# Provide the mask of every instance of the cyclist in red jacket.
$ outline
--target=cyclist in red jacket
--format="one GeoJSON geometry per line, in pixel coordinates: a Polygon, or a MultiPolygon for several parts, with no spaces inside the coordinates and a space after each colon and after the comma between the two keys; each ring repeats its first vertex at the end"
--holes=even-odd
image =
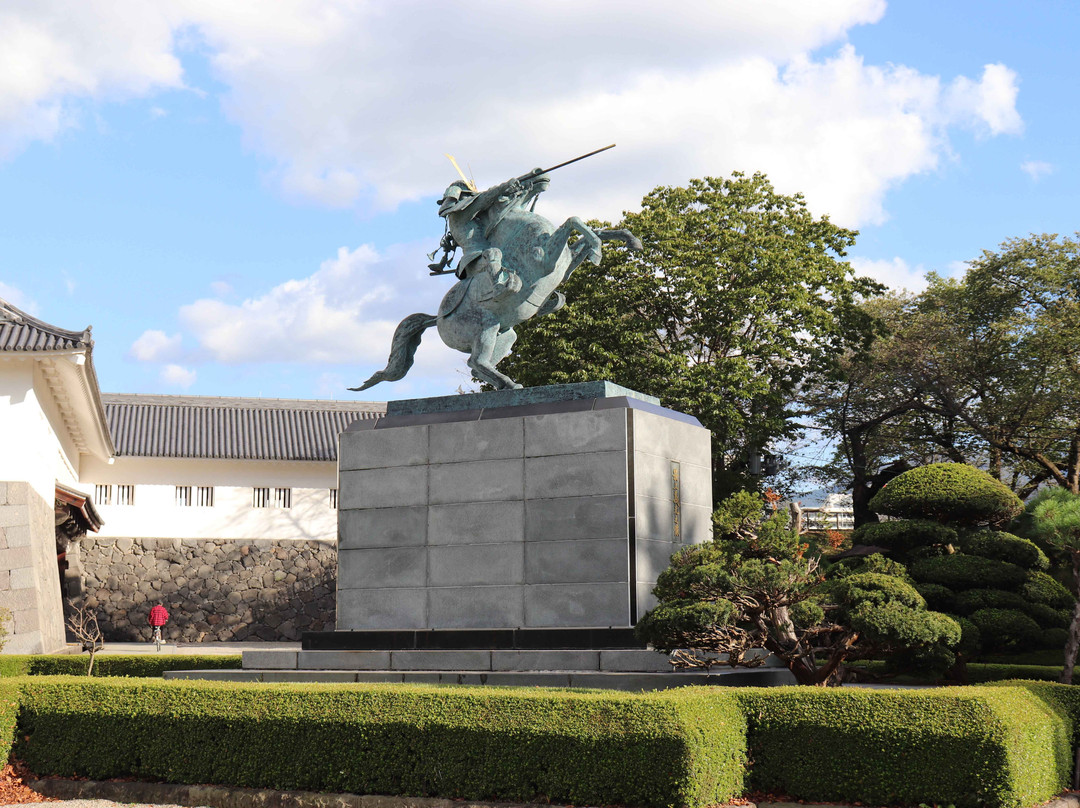
{"type": "Polygon", "coordinates": [[[162,641],[161,628],[168,622],[169,614],[163,605],[157,604],[150,611],[148,621],[153,628],[153,635],[152,640],[159,651],[162,641]]]}

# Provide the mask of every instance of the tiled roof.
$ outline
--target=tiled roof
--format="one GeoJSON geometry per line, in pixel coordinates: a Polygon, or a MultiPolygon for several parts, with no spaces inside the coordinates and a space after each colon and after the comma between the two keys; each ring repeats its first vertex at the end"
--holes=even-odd
{"type": "Polygon", "coordinates": [[[91,330],[88,326],[83,332],[68,331],[46,323],[20,310],[6,301],[0,299],[0,351],[67,351],[92,347],[91,330]]]}
{"type": "Polygon", "coordinates": [[[169,457],[269,460],[336,460],[338,437],[354,420],[379,417],[385,413],[384,403],[181,396],[101,394],[108,424],[118,456],[169,457]]]}

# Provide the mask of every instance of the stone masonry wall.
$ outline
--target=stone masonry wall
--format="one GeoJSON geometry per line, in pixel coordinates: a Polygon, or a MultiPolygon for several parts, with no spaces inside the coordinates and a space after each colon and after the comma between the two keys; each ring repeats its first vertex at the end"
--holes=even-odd
{"type": "Polygon", "coordinates": [[[175,641],[296,641],[307,630],[330,630],[334,629],[337,556],[335,544],[315,541],[96,538],[90,535],[80,540],[79,559],[82,568],[83,604],[96,612],[106,641],[146,641],[152,636],[147,621],[150,609],[159,602],[171,613],[163,637],[175,641]]]}

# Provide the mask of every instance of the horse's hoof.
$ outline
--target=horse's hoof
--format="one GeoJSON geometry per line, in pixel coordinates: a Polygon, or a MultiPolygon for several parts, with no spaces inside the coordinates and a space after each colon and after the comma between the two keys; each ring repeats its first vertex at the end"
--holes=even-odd
{"type": "Polygon", "coordinates": [[[601,251],[598,249],[592,249],[588,255],[587,260],[594,265],[599,265],[601,261],[601,251]]]}

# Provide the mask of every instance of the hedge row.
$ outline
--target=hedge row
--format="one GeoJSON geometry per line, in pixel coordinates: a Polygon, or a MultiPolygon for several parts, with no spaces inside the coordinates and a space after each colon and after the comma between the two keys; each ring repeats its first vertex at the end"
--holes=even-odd
{"type": "Polygon", "coordinates": [[[591,805],[702,806],[725,802],[744,790],[746,724],[732,695],[702,687],[643,694],[596,691],[523,690],[396,685],[253,685],[234,683],[23,677],[17,752],[35,773],[100,778],[135,776],[169,781],[286,789],[517,801],[548,801],[591,805]]]}
{"type": "Polygon", "coordinates": [[[1012,680],[1030,680],[1050,682],[1057,682],[1062,672],[1062,665],[1005,664],[983,663],[968,663],[967,668],[969,681],[974,684],[997,682],[1012,680]]]}
{"type": "MultiPolygon", "coordinates": [[[[966,667],[970,684],[980,684],[1012,680],[1031,680],[1057,682],[1062,672],[1062,664],[1052,665],[1020,664],[1009,663],[968,663],[966,667]]],[[[883,676],[890,673],[888,666],[884,661],[864,661],[852,666],[855,670],[865,670],[873,676],[883,676]]],[[[911,683],[934,684],[934,680],[911,675],[902,675],[895,678],[896,683],[911,683]]]]}
{"type": "MultiPolygon", "coordinates": [[[[95,658],[93,676],[160,677],[164,671],[202,669],[241,669],[241,655],[203,655],[155,654],[99,655],[95,658]]],[[[85,675],[89,664],[89,655],[0,655],[0,677],[8,677],[28,675],[85,675]]]]}
{"type": "Polygon", "coordinates": [[[1080,747],[1080,687],[1053,682],[1022,680],[995,682],[991,687],[1022,688],[1034,694],[1059,715],[1069,728],[1073,748],[1080,747]]]}
{"type": "Polygon", "coordinates": [[[982,687],[922,691],[814,690],[807,688],[747,688],[734,691],[748,718],[748,750],[751,758],[750,783],[757,790],[785,793],[810,801],[857,801],[869,804],[952,804],[958,806],[1026,806],[1039,803],[1067,788],[1072,766],[1069,722],[1035,693],[1025,688],[982,687]]]}
{"type": "Polygon", "coordinates": [[[1013,682],[995,686],[909,691],[800,688],[686,688],[641,694],[599,691],[446,687],[411,685],[285,685],[25,676],[0,682],[0,732],[10,745],[19,702],[16,751],[36,773],[97,778],[133,776],[174,782],[474,799],[697,808],[730,800],[748,788],[785,793],[802,800],[1020,808],[1048,800],[1067,786],[1080,733],[1080,689],[1043,682],[1013,682]]]}
{"type": "Polygon", "coordinates": [[[0,681],[0,766],[6,764],[14,741],[21,699],[19,681],[0,681]]]}

